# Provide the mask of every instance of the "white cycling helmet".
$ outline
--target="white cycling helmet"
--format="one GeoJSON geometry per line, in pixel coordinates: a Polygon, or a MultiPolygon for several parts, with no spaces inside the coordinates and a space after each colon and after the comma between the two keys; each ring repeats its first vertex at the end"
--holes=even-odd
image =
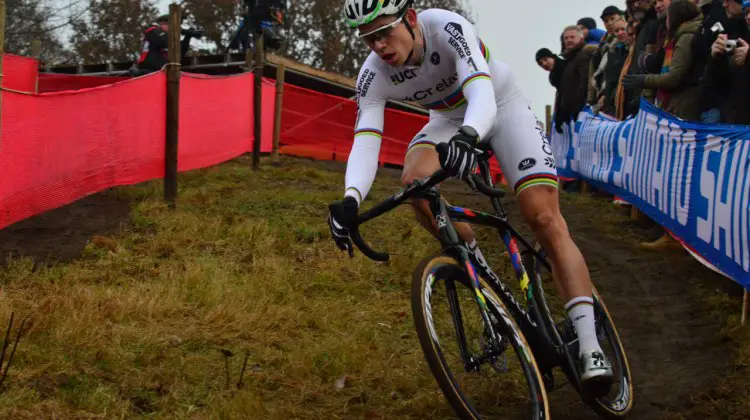
{"type": "Polygon", "coordinates": [[[395,15],[401,16],[407,9],[413,0],[345,0],[345,17],[348,25],[352,28],[356,28],[360,26],[371,22],[380,16],[395,15]]]}

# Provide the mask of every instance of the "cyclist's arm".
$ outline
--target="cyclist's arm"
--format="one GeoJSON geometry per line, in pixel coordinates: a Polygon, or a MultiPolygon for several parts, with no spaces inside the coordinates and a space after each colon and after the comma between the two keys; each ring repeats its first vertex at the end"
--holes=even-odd
{"type": "Polygon", "coordinates": [[[497,110],[494,88],[491,78],[489,66],[480,48],[477,37],[471,24],[459,15],[455,15],[456,24],[460,25],[461,31],[453,30],[457,27],[450,28],[450,23],[443,31],[442,35],[448,44],[447,50],[451,55],[450,59],[454,60],[464,96],[468,102],[463,124],[470,126],[475,129],[482,139],[493,126],[497,110]],[[468,45],[468,52],[465,46],[468,45]]]}
{"type": "Polygon", "coordinates": [[[386,100],[379,94],[384,86],[380,81],[380,77],[377,70],[364,69],[360,74],[357,90],[358,113],[355,128],[354,141],[347,165],[345,180],[346,189],[345,196],[355,197],[359,205],[365,199],[375,179],[378,166],[378,160],[382,138],[386,100]]]}

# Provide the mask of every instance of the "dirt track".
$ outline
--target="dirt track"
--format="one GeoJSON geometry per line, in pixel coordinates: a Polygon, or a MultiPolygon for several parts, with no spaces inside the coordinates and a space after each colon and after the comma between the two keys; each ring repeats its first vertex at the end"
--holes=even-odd
{"type": "MultiPolygon", "coordinates": [[[[644,251],[638,247],[638,242],[653,234],[653,230],[640,227],[628,220],[624,212],[601,201],[584,200],[574,205],[571,196],[563,196],[563,211],[575,240],[586,258],[594,279],[614,317],[630,359],[635,385],[635,407],[631,419],[663,418],[665,414],[681,412],[689,407],[691,397],[707,390],[726,369],[733,353],[727,346],[718,341],[717,334],[721,320],[706,317],[695,291],[696,282],[714,285],[734,292],[734,288],[681,251],[659,252],[644,251]]],[[[41,259],[69,260],[76,257],[92,236],[112,234],[128,216],[128,203],[111,195],[99,194],[0,231],[0,254],[19,253],[41,259]]],[[[597,418],[593,412],[576,399],[574,394],[564,388],[551,394],[554,418],[575,419],[597,418]]],[[[456,203],[478,209],[489,209],[483,197],[455,193],[466,189],[452,187],[456,203]]],[[[519,215],[512,199],[507,199],[512,221],[521,227],[519,215]]],[[[396,170],[382,170],[381,176],[399,176],[396,170]]],[[[306,162],[306,164],[333,166],[319,163],[306,162]]],[[[335,170],[342,170],[341,165],[335,165],[335,170]]]]}
{"type": "MultiPolygon", "coordinates": [[[[680,250],[657,252],[640,249],[639,242],[659,236],[660,229],[648,223],[629,221],[629,210],[614,207],[604,196],[582,201],[574,194],[564,194],[561,199],[562,210],[574,239],[587,261],[592,277],[614,318],[628,355],[633,374],[635,403],[631,419],[659,419],[668,414],[680,413],[690,406],[691,397],[709,390],[728,367],[734,352],[718,340],[717,334],[722,320],[707,317],[696,293],[696,282],[722,288],[732,293],[741,293],[741,288],[708,270],[685,252],[680,250]]],[[[580,401],[571,388],[565,387],[551,393],[552,418],[575,419],[594,419],[598,417],[580,401]]],[[[504,200],[511,221],[529,239],[529,231],[521,223],[520,213],[512,197],[504,200]]],[[[490,210],[483,197],[462,194],[463,205],[490,210]]],[[[466,191],[460,185],[458,191],[466,191]]]]}

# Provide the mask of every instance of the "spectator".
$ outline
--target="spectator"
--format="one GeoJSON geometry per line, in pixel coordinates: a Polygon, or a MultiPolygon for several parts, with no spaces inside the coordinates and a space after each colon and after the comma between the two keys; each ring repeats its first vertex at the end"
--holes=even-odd
{"type": "Polygon", "coordinates": [[[585,44],[582,30],[576,26],[569,26],[563,31],[565,51],[564,57],[567,63],[563,72],[561,85],[557,97],[555,110],[556,128],[560,134],[562,131],[562,124],[576,118],[585,105],[588,87],[589,64],[596,47],[585,44]]]}
{"type": "Polygon", "coordinates": [[[549,78],[550,84],[557,89],[559,89],[562,77],[563,71],[565,67],[565,61],[557,55],[553,53],[547,48],[542,48],[536,52],[536,61],[539,66],[550,73],[549,78]]]}
{"type": "Polygon", "coordinates": [[[628,26],[624,19],[620,19],[613,24],[613,31],[616,36],[616,42],[608,50],[603,75],[604,82],[598,104],[601,111],[610,115],[615,115],[615,95],[619,82],[621,72],[627,58],[632,41],[631,35],[628,32],[628,26]]]}
{"type": "Polygon", "coordinates": [[[612,5],[605,8],[600,16],[605,25],[608,34],[614,34],[613,24],[617,21],[625,18],[625,12],[621,10],[617,7],[612,5]]]}
{"type": "MultiPolygon", "coordinates": [[[[749,76],[747,59],[750,36],[748,29],[750,25],[750,1],[746,0],[740,7],[740,10],[744,9],[745,17],[742,22],[744,31],[735,30],[736,39],[725,33],[719,35],[712,46],[710,59],[706,77],[710,87],[714,89],[720,99],[720,122],[735,124],[750,124],[750,118],[748,114],[750,107],[748,101],[750,94],[748,90],[749,76]],[[729,40],[736,40],[736,46],[729,48],[729,40]]],[[[727,10],[727,15],[732,23],[736,22],[737,3],[733,1],[725,1],[725,6],[727,10]]]]}
{"type": "MultiPolygon", "coordinates": [[[[632,16],[635,23],[635,39],[625,63],[621,76],[643,74],[644,72],[637,63],[637,57],[644,52],[656,52],[655,46],[658,27],[658,22],[653,0],[628,0],[628,13],[632,16]]],[[[640,106],[640,99],[643,90],[632,86],[626,88],[621,82],[616,93],[616,117],[620,120],[636,114],[640,106]]]]}
{"type": "Polygon", "coordinates": [[[589,69],[589,76],[590,84],[588,90],[587,104],[596,105],[597,101],[600,96],[604,81],[603,76],[607,54],[609,49],[617,42],[617,38],[614,34],[612,24],[618,20],[623,19],[623,12],[619,10],[616,6],[608,6],[602,13],[601,18],[608,32],[602,37],[597,50],[593,55],[589,69]]]}
{"type": "Polygon", "coordinates": [[[672,0],[656,0],[654,8],[656,12],[658,21],[658,27],[656,33],[656,41],[654,45],[657,49],[657,53],[642,52],[639,57],[639,68],[645,73],[656,74],[660,73],[665,53],[664,43],[667,36],[667,15],[668,9],[671,4],[672,0]]]}
{"type": "Polygon", "coordinates": [[[724,0],[723,5],[726,11],[725,29],[724,33],[720,34],[712,45],[711,52],[703,82],[703,97],[714,101],[710,104],[714,107],[707,110],[704,104],[703,120],[714,123],[718,116],[718,121],[725,122],[736,122],[742,120],[743,109],[735,109],[744,102],[737,98],[738,91],[744,91],[739,83],[744,66],[738,66],[734,56],[739,52],[741,57],[742,51],[736,50],[730,52],[726,50],[727,40],[748,40],[748,27],[743,17],[743,7],[739,0],[724,0]]]}
{"type": "MultiPolygon", "coordinates": [[[[152,72],[161,70],[168,62],[168,45],[169,15],[162,15],[151,25],[144,32],[144,39],[142,45],[142,52],[137,62],[138,70],[142,73],[152,72]]],[[[181,58],[184,58],[188,50],[190,41],[194,37],[198,38],[202,37],[202,33],[192,30],[181,30],[181,33],[185,35],[181,42],[181,58]]]]}
{"type": "Polygon", "coordinates": [[[699,31],[701,24],[700,10],[690,0],[674,0],[668,9],[667,20],[667,37],[661,73],[656,75],[626,75],[622,80],[622,84],[626,87],[644,88],[644,87],[657,89],[656,104],[657,106],[678,117],[687,120],[699,120],[700,116],[699,97],[699,90],[697,85],[691,81],[693,61],[691,45],[694,37],[699,31]]]}
{"type": "Polygon", "coordinates": [[[593,18],[585,17],[580,19],[577,23],[583,34],[584,40],[585,43],[591,45],[598,46],[602,38],[606,33],[602,30],[597,28],[596,22],[593,18]]]}
{"type": "Polygon", "coordinates": [[[724,8],[722,0],[701,0],[697,3],[704,17],[700,31],[695,37],[692,45],[694,57],[694,65],[699,69],[704,71],[700,73],[698,82],[701,86],[701,95],[699,101],[701,105],[701,121],[707,123],[718,123],[720,120],[720,113],[719,106],[721,99],[720,95],[707,82],[705,75],[705,71],[709,62],[711,47],[715,41],[718,34],[710,29],[717,23],[721,23],[724,28],[728,27],[727,14],[724,8]]]}

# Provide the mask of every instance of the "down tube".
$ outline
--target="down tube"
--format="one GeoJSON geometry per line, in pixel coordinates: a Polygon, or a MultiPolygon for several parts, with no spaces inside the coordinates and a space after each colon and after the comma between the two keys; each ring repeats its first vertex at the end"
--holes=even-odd
{"type": "Polygon", "coordinates": [[[518,247],[517,242],[507,229],[502,231],[501,235],[509,254],[510,259],[525,300],[527,303],[533,299],[531,291],[529,287],[530,281],[529,277],[522,263],[521,255],[518,247]]]}

